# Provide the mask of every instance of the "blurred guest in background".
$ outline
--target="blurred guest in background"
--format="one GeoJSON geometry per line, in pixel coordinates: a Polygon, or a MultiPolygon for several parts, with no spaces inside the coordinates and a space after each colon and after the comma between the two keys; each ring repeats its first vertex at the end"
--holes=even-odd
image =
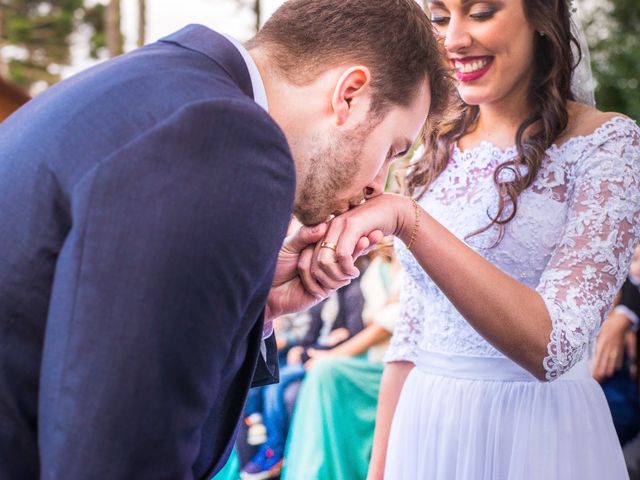
{"type": "Polygon", "coordinates": [[[592,370],[594,378],[600,382],[610,408],[618,437],[623,448],[623,452],[631,480],[640,480],[640,401],[638,389],[637,348],[637,337],[640,315],[640,246],[635,249],[628,276],[621,290],[617,304],[603,324],[602,329],[597,338],[592,370]]]}
{"type": "MultiPolygon", "coordinates": [[[[301,381],[306,373],[306,363],[310,357],[310,352],[321,351],[335,347],[349,339],[362,330],[363,326],[362,316],[364,300],[359,277],[327,299],[309,310],[310,321],[308,330],[300,343],[289,348],[286,357],[286,364],[280,369],[280,382],[261,389],[263,411],[262,416],[266,432],[266,440],[253,457],[243,468],[241,477],[248,480],[269,479],[279,477],[283,465],[284,451],[289,425],[289,416],[284,392],[294,383],[301,381]]],[[[363,273],[366,268],[366,257],[362,257],[357,265],[363,273]]]]}
{"type": "Polygon", "coordinates": [[[326,480],[343,479],[356,480],[365,478],[372,445],[378,394],[383,367],[382,359],[391,336],[399,309],[399,290],[401,283],[401,267],[395,259],[392,247],[388,244],[372,253],[375,257],[362,279],[361,286],[365,299],[363,317],[366,327],[359,333],[347,341],[329,350],[309,350],[310,359],[305,365],[308,369],[295,410],[287,446],[284,480],[326,480]]]}

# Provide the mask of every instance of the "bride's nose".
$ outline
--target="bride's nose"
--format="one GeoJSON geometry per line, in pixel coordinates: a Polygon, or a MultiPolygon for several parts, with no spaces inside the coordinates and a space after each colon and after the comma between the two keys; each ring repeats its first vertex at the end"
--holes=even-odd
{"type": "Polygon", "coordinates": [[[472,43],[472,38],[467,29],[467,24],[463,20],[457,19],[453,16],[452,16],[447,27],[444,37],[444,45],[447,51],[452,52],[459,52],[459,51],[470,47],[472,43]]]}

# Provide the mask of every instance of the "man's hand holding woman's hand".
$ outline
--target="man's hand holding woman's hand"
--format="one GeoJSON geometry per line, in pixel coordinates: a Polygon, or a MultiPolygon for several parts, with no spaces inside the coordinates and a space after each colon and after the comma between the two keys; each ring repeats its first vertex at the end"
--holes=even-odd
{"type": "MultiPolygon", "coordinates": [[[[310,274],[313,262],[320,247],[320,243],[328,228],[328,224],[320,224],[313,227],[302,227],[294,234],[286,238],[279,253],[275,272],[265,311],[265,324],[282,315],[303,311],[329,296],[335,290],[347,284],[360,273],[355,269],[354,275],[341,281],[334,281],[321,285],[311,279],[310,274]],[[306,275],[306,281],[302,280],[302,275],[306,275]]],[[[377,241],[379,235],[372,235],[371,238],[363,238],[358,243],[358,253],[377,241]]]]}
{"type": "Polygon", "coordinates": [[[271,289],[268,296],[265,314],[265,322],[268,322],[281,315],[298,312],[307,309],[325,297],[309,291],[304,286],[300,277],[299,270],[302,254],[306,249],[311,248],[322,239],[327,229],[327,224],[320,224],[313,227],[302,227],[294,234],[286,238],[278,255],[277,264],[271,289]]]}
{"type": "Polygon", "coordinates": [[[329,224],[323,239],[314,246],[313,250],[309,249],[303,253],[299,267],[300,277],[306,289],[310,292],[319,293],[326,289],[334,290],[343,286],[359,275],[355,262],[358,257],[388,235],[394,235],[407,242],[410,236],[413,225],[414,212],[411,200],[404,196],[393,194],[383,194],[364,203],[333,219],[329,224]]]}
{"type": "Polygon", "coordinates": [[[279,253],[272,288],[269,294],[265,314],[265,320],[270,321],[280,315],[302,311],[312,306],[328,296],[334,291],[346,285],[359,276],[359,272],[355,265],[356,259],[388,235],[395,235],[407,243],[413,226],[414,211],[410,199],[401,195],[383,194],[372,199],[335,218],[328,224],[322,224],[312,227],[302,227],[293,235],[286,239],[279,253]]]}

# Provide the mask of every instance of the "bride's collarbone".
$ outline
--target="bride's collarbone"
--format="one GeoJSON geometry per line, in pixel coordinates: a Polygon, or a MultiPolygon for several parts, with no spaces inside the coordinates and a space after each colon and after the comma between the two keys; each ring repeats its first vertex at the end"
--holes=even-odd
{"type": "Polygon", "coordinates": [[[568,141],[576,137],[584,137],[592,134],[604,124],[617,117],[626,118],[624,115],[616,112],[603,112],[593,107],[575,102],[570,102],[568,109],[569,113],[569,119],[567,127],[554,143],[558,146],[561,146],[568,141]]]}

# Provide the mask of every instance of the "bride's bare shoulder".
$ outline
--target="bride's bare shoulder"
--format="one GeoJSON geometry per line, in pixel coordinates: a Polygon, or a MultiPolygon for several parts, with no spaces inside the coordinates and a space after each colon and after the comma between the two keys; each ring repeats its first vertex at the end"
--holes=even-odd
{"type": "Polygon", "coordinates": [[[563,143],[572,137],[590,135],[601,126],[616,117],[629,118],[624,115],[616,112],[603,112],[590,106],[575,102],[570,102],[568,106],[569,118],[568,126],[559,139],[559,143],[563,143]]]}

